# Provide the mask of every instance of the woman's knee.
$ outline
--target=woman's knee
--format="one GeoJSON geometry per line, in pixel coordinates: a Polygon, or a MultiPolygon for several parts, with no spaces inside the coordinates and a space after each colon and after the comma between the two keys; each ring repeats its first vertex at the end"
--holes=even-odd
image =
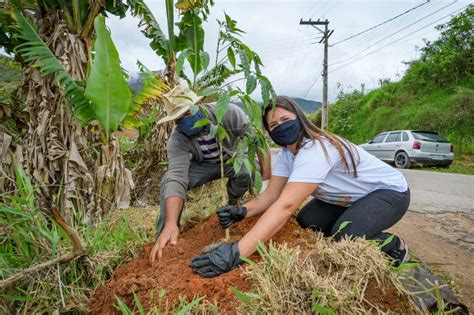
{"type": "Polygon", "coordinates": [[[327,229],[326,229],[317,222],[315,221],[314,216],[308,209],[303,208],[298,214],[296,218],[297,224],[298,222],[299,226],[305,229],[310,229],[314,231],[322,232],[325,236],[329,236],[327,229]]]}

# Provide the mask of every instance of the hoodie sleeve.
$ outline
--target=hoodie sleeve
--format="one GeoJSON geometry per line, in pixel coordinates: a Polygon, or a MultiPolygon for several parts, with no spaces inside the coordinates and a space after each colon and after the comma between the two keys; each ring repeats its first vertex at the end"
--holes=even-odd
{"type": "Polygon", "coordinates": [[[191,153],[188,149],[185,143],[177,139],[176,131],[173,131],[167,146],[168,160],[169,162],[165,180],[162,184],[164,185],[164,199],[174,196],[175,197],[180,197],[185,200],[188,183],[188,175],[191,157],[191,153]]]}

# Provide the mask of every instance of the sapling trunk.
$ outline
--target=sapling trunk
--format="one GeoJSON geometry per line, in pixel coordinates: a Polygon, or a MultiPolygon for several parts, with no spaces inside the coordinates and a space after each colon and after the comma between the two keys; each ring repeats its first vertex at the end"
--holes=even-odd
{"type": "MultiPolygon", "coordinates": [[[[221,171],[221,186],[222,198],[224,205],[228,203],[228,197],[226,192],[226,188],[224,182],[224,163],[223,154],[222,143],[220,143],[219,147],[219,151],[221,171]]],[[[225,231],[225,235],[224,239],[225,241],[229,241],[230,239],[230,232],[229,228],[226,228],[225,231]]]]}

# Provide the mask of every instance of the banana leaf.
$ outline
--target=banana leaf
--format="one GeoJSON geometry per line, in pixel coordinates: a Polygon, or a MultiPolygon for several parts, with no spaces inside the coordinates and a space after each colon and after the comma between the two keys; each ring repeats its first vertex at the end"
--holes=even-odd
{"type": "Polygon", "coordinates": [[[87,84],[85,92],[85,97],[91,101],[96,118],[105,132],[107,140],[110,132],[116,130],[127,114],[129,110],[131,98],[131,92],[125,79],[120,64],[119,56],[117,51],[105,24],[105,20],[103,16],[99,14],[94,21],[94,25],[97,36],[94,46],[95,54],[87,84]]]}

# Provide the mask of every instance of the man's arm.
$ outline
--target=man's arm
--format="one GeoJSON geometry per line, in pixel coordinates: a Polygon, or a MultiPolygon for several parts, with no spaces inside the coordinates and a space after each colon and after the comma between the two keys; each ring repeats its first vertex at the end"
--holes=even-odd
{"type": "Polygon", "coordinates": [[[157,255],[159,260],[162,256],[162,251],[165,246],[168,242],[172,245],[176,245],[179,233],[178,221],[182,208],[184,200],[181,197],[168,197],[165,201],[165,219],[164,226],[158,238],[153,247],[149,258],[152,265],[156,258],[157,255]]]}
{"type": "Polygon", "coordinates": [[[155,262],[156,257],[161,258],[163,249],[168,242],[174,245],[177,243],[179,232],[178,220],[182,209],[186,193],[186,189],[188,184],[188,175],[190,163],[190,153],[182,147],[186,147],[177,139],[175,134],[172,134],[167,147],[168,158],[169,162],[166,180],[161,184],[165,185],[163,191],[165,203],[164,207],[165,215],[165,220],[163,228],[150,254],[149,258],[151,263],[155,262]]]}

